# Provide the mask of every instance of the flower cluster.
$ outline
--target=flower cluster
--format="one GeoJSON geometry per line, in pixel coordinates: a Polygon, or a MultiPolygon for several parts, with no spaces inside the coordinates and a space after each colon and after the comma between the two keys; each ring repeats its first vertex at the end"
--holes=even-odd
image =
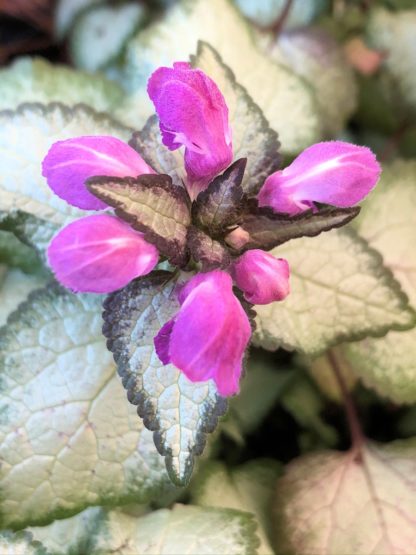
{"type": "MultiPolygon", "coordinates": [[[[137,178],[141,176],[140,191],[146,193],[146,187],[161,186],[158,175],[133,147],[114,137],[102,136],[85,136],[54,143],[43,161],[43,173],[51,189],[69,204],[85,210],[106,211],[73,222],[56,234],[48,248],[48,261],[57,279],[65,286],[75,292],[109,293],[124,287],[133,279],[150,273],[167,254],[129,218],[122,219],[123,214],[92,186],[98,180],[117,180],[117,194],[123,196],[123,186],[138,192],[137,178]]],[[[191,223],[188,240],[198,244],[201,236],[213,243],[224,255],[208,265],[201,265],[197,249],[188,254],[179,265],[183,270],[198,270],[196,274],[176,289],[180,307],[175,317],[164,325],[155,338],[155,349],[163,364],[172,363],[192,381],[214,380],[220,394],[226,396],[237,393],[244,354],[251,336],[251,325],[236,288],[249,304],[264,304],[283,300],[289,293],[289,267],[287,261],[277,258],[250,243],[250,232],[236,220],[221,234],[210,237],[205,226],[191,223]]],[[[216,84],[200,70],[180,61],[171,68],[160,67],[149,79],[148,92],[158,115],[163,144],[172,151],[183,147],[185,172],[180,194],[186,206],[199,204],[218,177],[233,161],[232,133],[225,99],[216,84]]],[[[324,204],[339,207],[349,207],[361,200],[376,184],[380,169],[370,149],[337,141],[319,143],[308,148],[287,167],[268,176],[254,200],[259,210],[263,207],[287,220],[305,212],[313,214],[324,204]]],[[[241,164],[237,168],[240,182],[243,175],[241,164]]]]}

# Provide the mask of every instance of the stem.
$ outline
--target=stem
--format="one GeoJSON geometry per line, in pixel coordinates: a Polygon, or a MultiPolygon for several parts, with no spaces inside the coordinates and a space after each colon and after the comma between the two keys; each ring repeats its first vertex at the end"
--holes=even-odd
{"type": "Polygon", "coordinates": [[[285,24],[293,3],[293,0],[286,0],[286,3],[277,21],[268,28],[268,30],[276,36],[283,30],[285,24]]]}
{"type": "Polygon", "coordinates": [[[356,452],[358,457],[361,455],[361,448],[365,440],[364,436],[357,412],[355,404],[351,396],[345,381],[340,365],[336,356],[332,349],[330,349],[327,354],[328,359],[332,368],[340,388],[342,395],[346,412],[347,419],[350,431],[352,446],[352,450],[356,452]]]}

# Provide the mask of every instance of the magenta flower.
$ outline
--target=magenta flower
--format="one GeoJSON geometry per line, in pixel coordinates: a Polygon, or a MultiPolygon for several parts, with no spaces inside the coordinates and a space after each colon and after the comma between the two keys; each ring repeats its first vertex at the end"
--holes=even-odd
{"type": "Polygon", "coordinates": [[[142,234],[135,231],[127,224],[115,217],[105,214],[86,217],[71,223],[61,230],[53,239],[48,250],[48,260],[57,279],[65,286],[75,292],[108,293],[124,287],[135,278],[150,273],[158,262],[159,254],[156,248],[144,240],[142,234]]]}
{"type": "Polygon", "coordinates": [[[259,206],[270,206],[276,211],[294,215],[311,208],[315,208],[314,202],[332,205],[338,207],[347,207],[352,206],[364,198],[373,188],[377,183],[381,170],[380,166],[371,150],[367,148],[339,141],[330,141],[315,144],[305,150],[285,169],[274,173],[267,178],[258,195],[259,206]]]}
{"type": "Polygon", "coordinates": [[[128,145],[115,137],[107,136],[83,136],[53,143],[42,164],[43,175],[47,180],[49,187],[61,198],[72,205],[87,210],[99,210],[107,208],[106,204],[90,193],[85,186],[85,182],[88,178],[102,175],[116,177],[135,177],[142,174],[155,174],[154,170],[148,166],[138,153],[128,145]]]}
{"type": "Polygon", "coordinates": [[[172,68],[162,67],[154,72],[148,81],[148,93],[155,106],[159,118],[163,142],[171,151],[185,145],[185,168],[187,172],[187,188],[192,199],[209,184],[209,182],[231,163],[233,157],[230,127],[228,121],[228,110],[223,96],[215,83],[200,70],[191,68],[189,63],[176,62],[172,68]]]}
{"type": "Polygon", "coordinates": [[[155,345],[158,356],[164,364],[172,363],[184,372],[191,381],[196,382],[214,379],[220,395],[227,396],[238,393],[243,357],[251,335],[251,327],[247,316],[240,303],[233,293],[231,276],[222,271],[217,270],[204,274],[198,274],[189,280],[179,292],[178,296],[181,307],[176,316],[164,325],[155,338],[155,345]]]}
{"type": "Polygon", "coordinates": [[[290,272],[288,262],[284,259],[278,259],[268,253],[258,249],[246,251],[234,264],[233,273],[237,286],[243,291],[245,299],[252,304],[268,304],[275,301],[281,301],[290,293],[289,276],[290,272]]]}
{"type": "MultiPolygon", "coordinates": [[[[48,248],[48,261],[58,281],[74,292],[108,293],[127,285],[132,279],[147,274],[157,265],[159,256],[156,248],[144,240],[143,234],[137,232],[124,222],[109,215],[98,215],[83,218],[68,225],[55,236],[48,248]]],[[[89,210],[108,208],[106,204],[91,194],[84,184],[88,178],[99,175],[118,176],[135,176],[146,173],[156,173],[144,161],[138,153],[128,145],[113,137],[103,136],[85,136],[58,142],[52,146],[43,162],[43,173],[51,189],[70,204],[89,210]]]]}

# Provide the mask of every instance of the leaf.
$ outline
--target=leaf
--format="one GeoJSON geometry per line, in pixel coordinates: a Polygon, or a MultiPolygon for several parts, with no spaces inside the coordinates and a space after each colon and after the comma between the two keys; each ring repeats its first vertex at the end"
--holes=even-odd
{"type": "Polygon", "coordinates": [[[0,531],[0,553],[7,555],[48,555],[44,547],[38,541],[34,541],[31,534],[22,531],[15,533],[5,530],[7,531],[0,531]]]}
{"type": "Polygon", "coordinates": [[[287,258],[291,269],[291,294],[283,301],[257,307],[257,330],[254,336],[255,343],[269,349],[275,349],[281,346],[315,356],[324,352],[327,348],[344,340],[360,339],[364,336],[381,336],[391,329],[407,329],[414,325],[414,311],[408,307],[406,298],[390,271],[384,267],[379,253],[370,247],[350,229],[334,230],[313,239],[306,238],[294,240],[272,251],[275,256],[287,258]]]}
{"type": "MultiPolygon", "coordinates": [[[[202,70],[213,79],[226,99],[232,131],[233,151],[235,159],[247,159],[247,165],[242,185],[245,193],[252,195],[257,193],[267,177],[280,167],[281,157],[278,152],[280,145],[276,133],[270,126],[262,111],[263,105],[258,106],[243,86],[237,81],[233,72],[234,67],[227,65],[228,59],[222,59],[220,55],[210,44],[199,41],[196,56],[191,56],[192,65],[202,70]]],[[[285,132],[279,126],[279,133],[285,132]]]]}
{"type": "Polygon", "coordinates": [[[0,392],[0,456],[2,463],[0,474],[0,500],[1,526],[18,527],[46,523],[78,512],[89,505],[148,501],[170,487],[162,460],[153,448],[151,435],[134,416],[134,410],[125,400],[123,390],[102,337],[101,300],[99,296],[73,295],[55,285],[33,293],[8,320],[8,325],[0,330],[0,363],[1,373],[0,392]]]}
{"type": "Polygon", "coordinates": [[[123,94],[119,86],[103,77],[98,75],[92,75],[75,70],[63,65],[52,64],[41,58],[20,57],[8,67],[0,69],[0,110],[15,110],[21,103],[36,102],[47,104],[53,102],[61,102],[69,106],[73,106],[79,103],[84,103],[98,111],[107,111],[111,113],[122,100],[123,94]]]}
{"type": "Polygon", "coordinates": [[[192,206],[192,215],[194,220],[200,225],[208,230],[212,235],[220,234],[227,227],[236,223],[241,212],[244,192],[241,186],[247,159],[240,159],[233,164],[221,175],[215,178],[206,189],[198,195],[192,206]]]}
{"type": "Polygon", "coordinates": [[[130,402],[138,406],[138,413],[143,419],[145,426],[154,432],[154,441],[159,452],[166,457],[166,465],[171,480],[178,485],[183,485],[188,482],[192,473],[195,456],[202,453],[206,440],[206,434],[214,431],[218,418],[226,411],[226,401],[217,395],[214,381],[192,383],[175,367],[171,364],[164,366],[160,361],[155,351],[153,341],[160,328],[175,315],[179,308],[174,291],[176,283],[168,272],[160,272],[149,277],[136,280],[120,291],[110,295],[105,302],[104,325],[103,331],[108,340],[106,345],[113,352],[116,363],[130,402]]]}
{"type": "Polygon", "coordinates": [[[359,207],[344,208],[324,208],[315,213],[311,211],[290,217],[284,214],[277,214],[268,208],[257,208],[250,213],[243,216],[239,226],[248,234],[247,242],[244,245],[243,251],[255,248],[259,248],[265,250],[269,250],[290,240],[301,237],[314,237],[325,231],[346,225],[350,221],[358,215],[359,211],[359,207]]]}
{"type": "Polygon", "coordinates": [[[208,462],[196,476],[195,484],[191,490],[193,502],[204,507],[230,508],[251,513],[255,516],[258,526],[258,533],[260,544],[258,551],[259,555],[273,555],[273,550],[270,545],[273,529],[270,515],[276,482],[281,472],[281,466],[276,461],[265,459],[251,461],[229,470],[221,461],[208,462]]]}
{"type": "Polygon", "coordinates": [[[121,178],[95,177],[87,180],[87,186],[90,192],[113,208],[119,217],[130,224],[133,228],[145,234],[145,238],[156,246],[164,256],[168,257],[173,264],[182,265],[186,261],[187,255],[185,250],[187,233],[191,220],[189,199],[184,188],[174,185],[168,175],[155,175],[142,175],[136,178],[121,178]]]}
{"type": "Polygon", "coordinates": [[[58,39],[63,39],[68,33],[73,26],[78,16],[91,7],[103,1],[101,0],[58,0],[55,10],[55,33],[58,39]]]}
{"type": "MultiPolygon", "coordinates": [[[[261,3],[256,0],[236,0],[237,5],[245,16],[252,20],[255,23],[262,27],[268,27],[276,23],[284,10],[286,5],[286,0],[263,0],[261,3]]],[[[305,26],[311,23],[322,11],[326,6],[326,0],[313,0],[305,4],[304,0],[293,0],[289,13],[285,22],[285,27],[290,29],[305,26]]]]}
{"type": "Polygon", "coordinates": [[[0,230],[6,230],[8,235],[14,234],[22,246],[16,253],[23,252],[27,253],[26,263],[29,271],[36,267],[35,262],[38,262],[38,258],[31,248],[36,250],[41,259],[46,260],[45,252],[53,235],[59,230],[58,226],[50,222],[19,210],[11,210],[7,212],[0,211],[0,230]],[[23,247],[26,251],[21,251],[23,247]]]}
{"type": "MultiPolygon", "coordinates": [[[[377,249],[382,255],[386,266],[390,268],[408,296],[413,306],[416,306],[416,256],[415,251],[416,231],[414,213],[416,202],[415,180],[416,176],[416,161],[397,161],[385,167],[380,181],[374,192],[364,204],[362,214],[356,222],[356,226],[360,234],[368,240],[370,245],[377,249]]],[[[390,332],[386,337],[379,339],[370,339],[345,346],[344,351],[355,372],[368,386],[376,389],[378,393],[399,403],[416,403],[416,329],[402,333],[390,332]]]]}
{"type": "MultiPolygon", "coordinates": [[[[342,131],[348,119],[354,112],[357,106],[357,85],[353,69],[347,62],[341,45],[324,29],[316,27],[304,27],[281,33],[271,44],[267,44],[266,51],[276,61],[286,66],[307,81],[315,91],[321,115],[325,136],[334,137],[342,131]]],[[[312,6],[317,2],[311,2],[312,6]]],[[[298,5],[303,3],[298,1],[298,5]]]]}
{"type": "Polygon", "coordinates": [[[403,101],[411,111],[414,119],[416,107],[416,84],[414,30],[416,23],[416,9],[394,12],[378,7],[371,12],[367,28],[367,38],[372,48],[388,53],[383,62],[384,75],[385,79],[383,83],[396,109],[401,111],[403,101]]]}
{"type": "Polygon", "coordinates": [[[234,510],[196,507],[196,506],[175,505],[172,510],[162,509],[138,518],[119,511],[89,510],[70,519],[54,523],[43,530],[35,527],[32,532],[36,538],[41,538],[45,545],[56,555],[67,555],[74,553],[93,555],[116,553],[127,555],[161,555],[186,553],[190,555],[256,555],[258,542],[255,532],[254,518],[249,514],[234,510]],[[67,545],[62,541],[62,537],[68,539],[67,545]]]}
{"type": "MultiPolygon", "coordinates": [[[[18,269],[7,269],[4,274],[0,276],[0,326],[5,325],[8,317],[27,297],[32,291],[42,287],[46,284],[46,278],[40,275],[27,275],[18,269]]],[[[1,423],[1,414],[0,421],[1,423]]]]}
{"type": "MultiPolygon", "coordinates": [[[[154,23],[136,35],[127,47],[124,85],[130,94],[116,112],[121,120],[138,128],[145,123],[147,117],[154,112],[146,93],[146,83],[151,73],[159,66],[168,66],[178,60],[185,60],[195,50],[198,40],[205,41],[217,50],[224,62],[234,73],[238,81],[263,111],[268,121],[278,130],[285,154],[294,154],[320,139],[321,125],[313,92],[305,82],[286,68],[266,58],[255,46],[250,28],[232,4],[226,0],[183,0],[168,11],[163,19],[154,23]],[[221,13],[221,22],[217,19],[221,13]]],[[[236,157],[247,157],[238,150],[245,140],[249,143],[244,137],[249,130],[244,123],[242,127],[231,117],[231,124],[236,157]]],[[[234,92],[231,98],[226,92],[232,90],[227,87],[227,91],[223,91],[227,103],[231,108],[235,105],[234,92]]],[[[220,90],[225,84],[220,77],[222,70],[217,65],[220,90]]],[[[259,144],[255,139],[254,144],[259,144]]]]}
{"type": "Polygon", "coordinates": [[[289,465],[285,474],[278,484],[275,503],[275,545],[277,552],[283,554],[296,552],[297,554],[342,555],[349,553],[372,555],[412,555],[416,552],[415,519],[416,440],[411,440],[382,445],[370,443],[362,447],[360,459],[353,451],[345,453],[330,451],[311,454],[296,460],[289,465]]]}
{"type": "Polygon", "coordinates": [[[128,2],[118,6],[101,5],[92,7],[78,18],[70,35],[69,46],[72,59],[76,67],[93,72],[102,68],[113,61],[121,54],[126,43],[143,20],[147,11],[143,4],[128,2]]]}
{"type": "Polygon", "coordinates": [[[213,239],[195,226],[190,226],[188,233],[188,247],[193,258],[197,262],[201,262],[202,267],[202,271],[207,271],[219,268],[227,268],[231,262],[231,257],[227,249],[219,242],[213,239]]]}
{"type": "Polygon", "coordinates": [[[0,230],[0,262],[10,266],[19,268],[27,273],[35,273],[41,269],[41,263],[35,252],[21,242],[11,233],[0,230]]]}
{"type": "MultiPolygon", "coordinates": [[[[41,163],[51,145],[57,141],[83,135],[112,135],[122,140],[128,141],[131,130],[120,125],[112,119],[85,106],[77,106],[71,109],[59,104],[44,106],[36,104],[25,104],[15,111],[0,112],[0,213],[4,219],[4,211],[13,211],[12,217],[17,216],[18,226],[25,228],[27,221],[19,223],[21,216],[19,211],[50,222],[46,230],[39,229],[39,234],[52,232],[52,225],[61,226],[74,218],[84,216],[85,212],[70,206],[51,191],[41,173],[41,163]]],[[[29,219],[30,226],[34,221],[29,219]]],[[[19,236],[25,235],[22,230],[19,236]]]]}

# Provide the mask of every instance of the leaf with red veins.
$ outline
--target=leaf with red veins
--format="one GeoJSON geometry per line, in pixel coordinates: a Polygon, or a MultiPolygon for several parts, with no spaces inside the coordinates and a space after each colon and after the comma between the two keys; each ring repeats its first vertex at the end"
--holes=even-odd
{"type": "Polygon", "coordinates": [[[351,451],[346,453],[331,451],[316,453],[297,459],[288,466],[286,474],[278,483],[276,498],[275,526],[278,530],[276,538],[277,553],[294,553],[301,555],[343,555],[347,554],[366,555],[413,555],[416,551],[416,439],[382,445],[371,443],[364,445],[359,453],[351,451]]]}

